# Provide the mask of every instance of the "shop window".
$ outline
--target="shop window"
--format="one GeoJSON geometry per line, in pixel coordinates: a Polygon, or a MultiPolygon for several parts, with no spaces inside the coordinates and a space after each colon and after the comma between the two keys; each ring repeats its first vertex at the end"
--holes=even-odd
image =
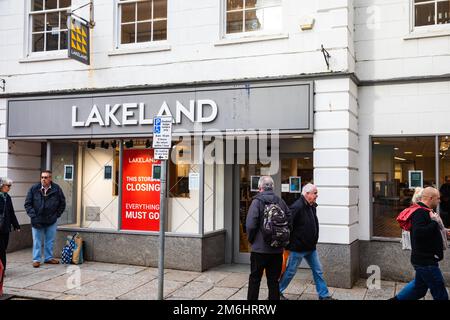
{"type": "Polygon", "coordinates": [[[200,192],[200,186],[199,182],[201,165],[195,161],[195,149],[199,145],[195,145],[193,139],[186,138],[174,144],[171,154],[171,158],[169,162],[168,183],[168,231],[176,233],[199,234],[200,192]]]}
{"type": "Polygon", "coordinates": [[[68,49],[67,48],[68,26],[67,28],[68,11],[71,5],[71,0],[31,0],[31,7],[29,16],[30,26],[30,39],[31,43],[30,48],[30,52],[44,52],[68,49]]]}
{"type": "Polygon", "coordinates": [[[139,1],[119,0],[119,8],[120,44],[128,44],[166,40],[167,38],[167,0],[157,0],[139,1]]]}
{"type": "Polygon", "coordinates": [[[81,198],[81,226],[85,228],[100,229],[107,229],[118,230],[118,216],[119,208],[118,197],[119,189],[118,185],[119,181],[119,147],[112,148],[98,141],[93,141],[83,147],[82,163],[81,198]]]}
{"type": "Polygon", "coordinates": [[[168,195],[172,198],[190,198],[189,181],[189,176],[193,177],[195,167],[197,167],[192,165],[191,153],[192,147],[190,146],[178,144],[179,145],[174,146],[173,155],[175,161],[169,161],[169,191],[168,195]]]}
{"type": "Polygon", "coordinates": [[[439,165],[440,169],[439,180],[441,198],[440,207],[440,214],[444,224],[446,228],[450,228],[450,141],[449,136],[439,137],[439,165]]]}
{"type": "Polygon", "coordinates": [[[414,24],[416,27],[425,26],[444,24],[450,23],[450,1],[446,0],[414,0],[414,24]]]}
{"type": "Polygon", "coordinates": [[[76,183],[77,175],[76,177],[77,159],[77,146],[70,143],[58,143],[54,142],[52,145],[52,180],[61,187],[66,199],[66,208],[62,215],[58,220],[58,225],[71,225],[76,224],[77,220],[76,207],[76,183]]]}
{"type": "Polygon", "coordinates": [[[280,31],[281,29],[282,13],[281,0],[226,0],[226,34],[253,32],[258,31],[280,31]]]}
{"type": "Polygon", "coordinates": [[[418,186],[425,187],[432,186],[436,187],[435,146],[435,137],[417,137],[403,138],[373,138],[372,145],[372,168],[373,230],[373,236],[378,237],[398,238],[401,237],[401,231],[396,220],[397,215],[405,208],[410,205],[412,196],[414,192],[414,188],[418,186]]]}

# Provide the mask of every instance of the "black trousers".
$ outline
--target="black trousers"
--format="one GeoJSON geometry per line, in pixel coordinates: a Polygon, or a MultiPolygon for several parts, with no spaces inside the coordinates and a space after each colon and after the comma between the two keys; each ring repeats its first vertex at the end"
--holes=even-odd
{"type": "Polygon", "coordinates": [[[251,272],[249,278],[248,293],[247,300],[258,300],[260,285],[264,269],[266,273],[267,283],[269,291],[269,300],[280,300],[279,283],[279,278],[281,273],[282,267],[282,253],[278,254],[270,254],[258,253],[252,252],[250,257],[251,263],[251,272]]]}
{"type": "Polygon", "coordinates": [[[6,268],[6,252],[9,240],[9,233],[3,234],[5,233],[0,233],[0,259],[3,265],[4,269],[4,270],[3,274],[1,278],[3,278],[6,268]]]}

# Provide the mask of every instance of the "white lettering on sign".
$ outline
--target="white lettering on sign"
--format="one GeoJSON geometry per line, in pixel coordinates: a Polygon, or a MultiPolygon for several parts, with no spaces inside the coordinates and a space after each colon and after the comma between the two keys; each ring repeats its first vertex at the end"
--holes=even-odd
{"type": "Polygon", "coordinates": [[[129,163],[152,163],[156,162],[156,160],[149,157],[147,158],[140,157],[138,158],[129,158],[129,163]]]}
{"type": "MultiPolygon", "coordinates": [[[[72,127],[89,127],[96,124],[103,127],[108,127],[112,124],[119,126],[153,125],[153,118],[146,114],[146,104],[142,103],[105,104],[104,108],[100,108],[96,105],[93,105],[88,116],[85,120],[79,118],[79,107],[75,105],[72,108],[72,127]],[[120,109],[123,116],[121,118],[116,116],[120,109]]],[[[215,101],[208,99],[203,99],[199,100],[190,100],[188,107],[177,100],[175,103],[175,116],[172,123],[180,124],[185,119],[193,123],[197,122],[202,123],[213,122],[216,118],[218,114],[218,107],[215,101]]],[[[165,100],[163,102],[156,115],[156,116],[161,117],[167,116],[172,117],[173,114],[169,105],[165,100]]]]}

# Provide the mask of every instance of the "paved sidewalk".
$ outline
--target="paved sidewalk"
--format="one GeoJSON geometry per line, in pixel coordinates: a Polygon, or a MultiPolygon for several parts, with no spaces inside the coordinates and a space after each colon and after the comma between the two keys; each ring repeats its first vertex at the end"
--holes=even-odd
{"type": "MultiPolygon", "coordinates": [[[[158,272],[156,268],[94,262],[87,261],[77,269],[72,265],[42,265],[37,270],[31,266],[31,250],[24,250],[9,254],[3,293],[25,298],[42,299],[71,300],[110,300],[114,299],[133,300],[151,300],[157,298],[158,283],[157,278],[158,272]],[[77,288],[73,288],[73,278],[78,272],[81,276],[81,285],[77,288]]],[[[188,300],[245,300],[247,295],[249,265],[224,265],[201,273],[165,269],[164,292],[165,299],[188,300]]],[[[367,290],[366,285],[366,280],[360,279],[352,289],[329,288],[333,297],[342,300],[385,300],[391,297],[406,284],[396,282],[382,281],[380,290],[367,290]]],[[[317,300],[317,297],[310,270],[300,270],[284,294],[291,300],[317,300]]],[[[267,285],[263,277],[260,293],[260,299],[265,299],[268,295],[267,285]]],[[[432,299],[428,292],[426,299],[432,299]]]]}

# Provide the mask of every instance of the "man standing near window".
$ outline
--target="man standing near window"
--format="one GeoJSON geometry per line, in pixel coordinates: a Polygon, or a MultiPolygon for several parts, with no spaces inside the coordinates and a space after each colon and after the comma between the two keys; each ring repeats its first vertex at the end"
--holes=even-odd
{"type": "Polygon", "coordinates": [[[53,258],[53,247],[56,234],[57,224],[57,219],[61,216],[65,209],[66,205],[65,197],[61,188],[56,184],[52,182],[52,173],[49,169],[41,172],[41,182],[32,186],[28,192],[25,202],[25,208],[28,215],[31,219],[33,242],[33,267],[38,268],[41,263],[41,256],[42,238],[44,238],[44,263],[55,264],[59,264],[58,260],[53,258]]]}

